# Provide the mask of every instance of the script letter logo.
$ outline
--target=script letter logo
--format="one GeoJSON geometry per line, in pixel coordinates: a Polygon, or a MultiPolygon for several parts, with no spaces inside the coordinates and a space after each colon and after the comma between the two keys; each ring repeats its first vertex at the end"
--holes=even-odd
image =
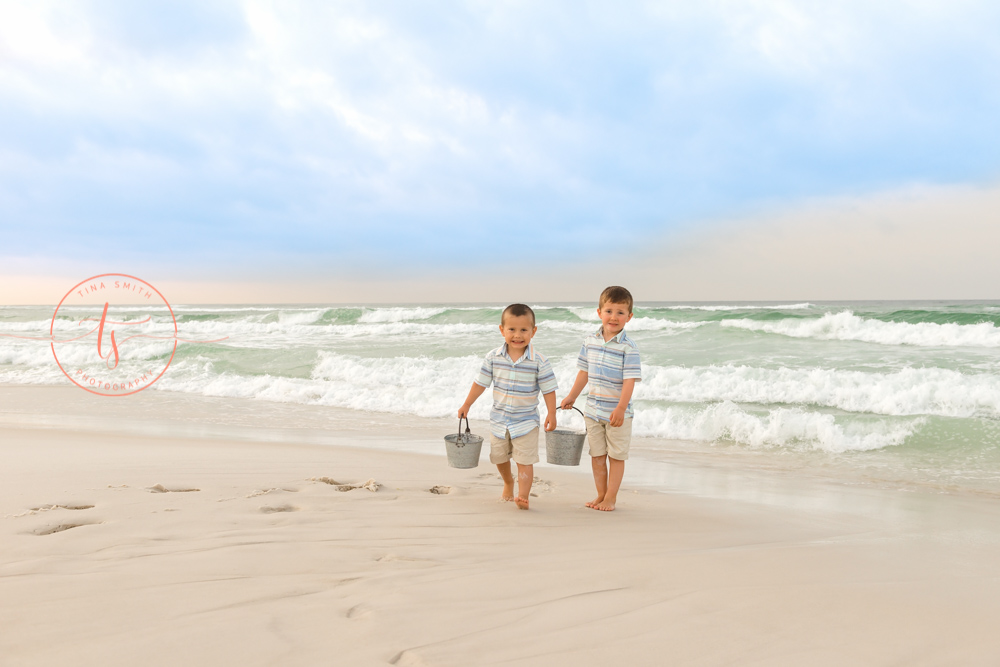
{"type": "Polygon", "coordinates": [[[97,341],[98,355],[106,361],[107,369],[112,370],[118,366],[119,360],[119,356],[117,343],[115,337],[115,332],[113,328],[110,335],[112,351],[108,353],[107,358],[102,352],[102,345],[104,330],[108,313],[109,303],[105,302],[100,322],[97,341]],[[114,354],[114,363],[111,363],[110,358],[114,354]]]}

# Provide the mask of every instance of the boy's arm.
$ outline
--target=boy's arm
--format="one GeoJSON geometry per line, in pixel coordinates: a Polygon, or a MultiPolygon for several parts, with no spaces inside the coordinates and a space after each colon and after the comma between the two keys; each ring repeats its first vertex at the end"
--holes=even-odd
{"type": "Polygon", "coordinates": [[[493,381],[493,358],[491,352],[485,358],[479,373],[475,379],[465,402],[460,408],[458,414],[460,419],[467,418],[472,405],[482,394],[485,390],[493,381]]]}
{"type": "Polygon", "coordinates": [[[621,396],[618,404],[612,412],[610,416],[610,425],[616,427],[621,426],[624,422],[626,410],[634,390],[636,379],[630,378],[623,381],[621,396]]]}
{"type": "Polygon", "coordinates": [[[544,431],[553,431],[556,427],[556,401],[555,390],[542,395],[545,402],[548,413],[544,425],[544,431]]]}
{"type": "Polygon", "coordinates": [[[574,384],[569,393],[564,399],[561,404],[560,407],[565,410],[571,409],[575,401],[586,385],[589,377],[587,371],[580,370],[574,384]]]}
{"type": "Polygon", "coordinates": [[[460,419],[468,417],[468,413],[472,405],[482,394],[485,391],[486,387],[474,382],[472,386],[465,402],[460,408],[458,412],[458,415],[460,419]]]}

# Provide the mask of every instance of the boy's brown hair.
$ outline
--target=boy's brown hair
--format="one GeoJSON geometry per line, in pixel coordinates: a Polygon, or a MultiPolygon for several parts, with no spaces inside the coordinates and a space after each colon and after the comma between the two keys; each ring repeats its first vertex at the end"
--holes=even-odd
{"type": "Polygon", "coordinates": [[[625,288],[620,286],[608,286],[601,294],[599,300],[599,309],[606,303],[616,303],[627,304],[629,313],[631,313],[633,308],[633,298],[629,291],[625,288]]]}
{"type": "Polygon", "coordinates": [[[501,324],[504,324],[505,320],[508,315],[515,317],[530,315],[533,328],[535,325],[535,315],[532,309],[527,305],[519,303],[515,303],[506,307],[501,316],[501,324]]]}

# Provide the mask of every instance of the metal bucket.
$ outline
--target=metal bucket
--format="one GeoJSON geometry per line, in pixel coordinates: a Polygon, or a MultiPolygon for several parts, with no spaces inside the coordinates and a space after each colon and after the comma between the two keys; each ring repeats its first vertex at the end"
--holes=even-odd
{"type": "Polygon", "coordinates": [[[458,433],[444,436],[449,467],[466,469],[478,467],[483,441],[482,437],[471,433],[467,418],[465,418],[466,426],[465,433],[461,431],[462,418],[460,418],[458,433]]]}
{"type": "MultiPolygon", "coordinates": [[[[581,461],[583,446],[587,436],[586,432],[580,433],[561,429],[545,432],[546,444],[546,460],[549,464],[569,466],[578,466],[581,461]]],[[[573,409],[583,415],[575,406],[573,409]]]]}

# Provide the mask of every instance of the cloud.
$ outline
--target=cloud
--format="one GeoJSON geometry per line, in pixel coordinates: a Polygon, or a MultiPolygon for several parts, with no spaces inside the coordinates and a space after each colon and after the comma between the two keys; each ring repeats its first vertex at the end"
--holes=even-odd
{"type": "Polygon", "coordinates": [[[1000,138],[992,129],[1000,104],[999,9],[990,3],[670,3],[400,3],[269,1],[144,3],[98,0],[71,4],[41,1],[33,3],[0,2],[0,256],[154,265],[204,279],[263,272],[279,276],[342,276],[383,266],[400,273],[452,263],[468,271],[483,264],[484,248],[509,247],[503,261],[523,266],[570,261],[589,252],[596,237],[613,252],[709,219],[743,216],[765,202],[872,193],[914,184],[990,183],[998,177],[1000,138]]]}

